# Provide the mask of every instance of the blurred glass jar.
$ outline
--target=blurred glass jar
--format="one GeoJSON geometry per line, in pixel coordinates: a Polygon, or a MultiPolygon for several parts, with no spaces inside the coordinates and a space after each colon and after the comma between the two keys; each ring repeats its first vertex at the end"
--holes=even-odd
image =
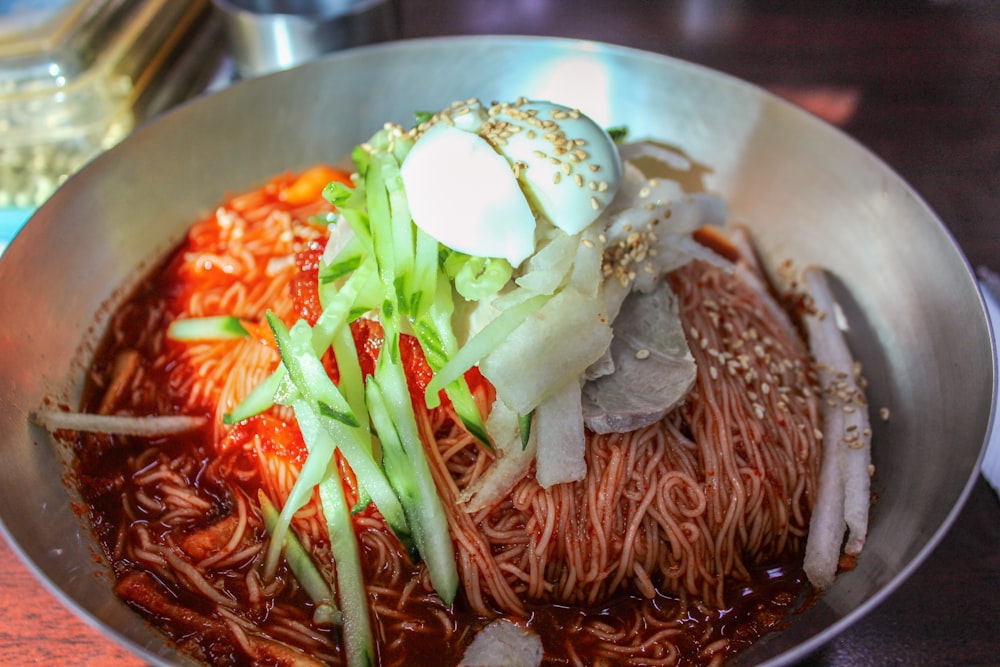
{"type": "Polygon", "coordinates": [[[193,93],[200,80],[193,71],[204,68],[210,42],[218,41],[194,37],[211,14],[208,0],[70,0],[15,2],[0,15],[0,208],[32,209],[42,203],[63,180],[105,149],[118,142],[146,117],[193,93]]]}
{"type": "Polygon", "coordinates": [[[394,39],[399,33],[397,0],[212,0],[221,16],[238,76],[248,78],[293,67],[332,51],[394,39]]]}

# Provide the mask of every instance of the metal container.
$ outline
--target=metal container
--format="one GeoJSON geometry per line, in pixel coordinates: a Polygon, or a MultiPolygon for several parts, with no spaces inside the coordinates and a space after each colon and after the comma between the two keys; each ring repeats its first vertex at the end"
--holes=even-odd
{"type": "Polygon", "coordinates": [[[396,0],[212,0],[221,16],[238,74],[243,78],[249,78],[295,66],[332,51],[384,41],[397,37],[396,0]]]}
{"type": "Polygon", "coordinates": [[[270,175],[324,161],[338,161],[388,120],[410,124],[415,110],[439,109],[456,99],[548,98],[584,110],[605,126],[627,125],[633,138],[656,138],[683,148],[692,159],[710,168],[708,186],[729,198],[732,217],[749,223],[770,257],[824,265],[831,271],[850,326],[847,337],[865,367],[874,419],[875,504],[868,543],[855,570],[843,573],[819,601],[738,659],[737,664],[788,664],[807,655],[885,599],[934,548],[959,511],[973,483],[992,416],[995,361],[989,326],[973,274],[950,235],[917,194],[880,160],[835,129],[754,86],[667,57],[595,43],[551,39],[479,36],[411,41],[352,50],[283,73],[242,83],[186,106],[137,131],[69,180],[33,217],[0,261],[0,461],[0,517],[11,545],[64,603],[151,663],[161,665],[187,661],[114,596],[94,557],[95,541],[71,505],[76,496],[65,484],[69,454],[28,421],[28,413],[49,396],[75,406],[91,350],[108,314],[139,275],[180,240],[187,226],[231,192],[264,183],[270,175]],[[876,417],[883,406],[890,413],[887,422],[876,417]]]}

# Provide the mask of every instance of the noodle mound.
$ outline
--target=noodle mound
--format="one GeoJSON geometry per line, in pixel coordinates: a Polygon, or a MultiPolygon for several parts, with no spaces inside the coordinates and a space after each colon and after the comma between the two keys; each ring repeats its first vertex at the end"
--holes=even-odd
{"type": "MultiPolygon", "coordinates": [[[[523,613],[523,600],[595,605],[634,587],[648,599],[659,591],[691,594],[721,608],[726,579],[749,580],[747,566],[800,551],[808,527],[809,507],[817,481],[820,450],[817,443],[818,405],[807,349],[792,329],[775,321],[765,295],[735,275],[701,261],[693,261],[670,275],[670,283],[680,297],[682,318],[699,368],[696,384],[684,405],[658,423],[631,433],[588,436],[586,479],[542,489],[531,474],[517,484],[509,498],[468,518],[453,513],[453,531],[458,531],[464,586],[476,609],[487,614],[490,601],[504,612],[523,613]]],[[[489,456],[472,446],[442,450],[445,464],[461,489],[473,482],[484,468],[479,459],[489,456]]]]}
{"type": "MultiPolygon", "coordinates": [[[[694,662],[712,663],[738,647],[723,635],[722,626],[739,627],[744,643],[773,625],[801,580],[793,576],[746,594],[746,610],[721,621],[727,580],[751,582],[755,564],[785,564],[802,549],[817,480],[818,460],[816,381],[802,340],[752,274],[693,261],[669,275],[698,367],[697,381],[685,403],[659,422],[628,434],[589,435],[586,479],[542,490],[529,470],[502,502],[469,514],[457,499],[489,469],[494,457],[474,442],[447,403],[431,411],[415,400],[416,417],[454,541],[464,594],[449,608],[435,596],[424,566],[413,562],[372,505],[354,515],[381,664],[455,663],[474,632],[497,614],[526,616],[546,641],[546,659],[562,664],[676,664],[682,652],[694,662]]],[[[214,664],[341,664],[343,654],[336,630],[313,623],[311,603],[284,564],[271,582],[260,575],[267,540],[257,494],[264,493],[279,507],[288,496],[305,457],[290,411],[281,407],[232,427],[220,419],[273,369],[279,358],[262,316],[268,308],[287,321],[317,316],[316,272],[326,233],[309,219],[328,210],[321,199],[289,204],[296,178],[282,175],[264,188],[235,198],[193,226],[181,247],[116,313],[93,367],[86,406],[101,414],[204,414],[214,425],[194,434],[150,440],[82,433],[77,442],[80,487],[118,580],[116,591],[194,655],[214,664]],[[237,314],[252,335],[242,340],[180,343],[165,338],[166,325],[176,317],[237,314]]],[[[319,502],[309,502],[293,518],[295,533],[330,580],[334,569],[319,502]]],[[[379,325],[360,320],[351,326],[368,371],[381,343],[379,325]]],[[[427,365],[408,343],[410,383],[427,383],[427,365]]],[[[483,412],[493,401],[492,388],[476,374],[469,383],[483,412]]],[[[340,461],[349,503],[359,498],[350,470],[340,461]]]]}

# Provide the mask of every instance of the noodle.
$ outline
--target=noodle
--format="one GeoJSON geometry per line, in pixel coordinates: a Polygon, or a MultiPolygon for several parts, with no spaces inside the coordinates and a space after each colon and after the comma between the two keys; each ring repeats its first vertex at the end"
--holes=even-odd
{"type": "MultiPolygon", "coordinates": [[[[788,330],[771,324],[760,294],[720,269],[695,260],[669,276],[681,299],[681,315],[686,329],[698,332],[694,352],[700,376],[685,405],[664,421],[628,434],[590,435],[587,451],[587,476],[582,482],[542,489],[531,475],[514,487],[512,499],[474,517],[476,526],[465,517],[448,515],[458,547],[478,569],[462,568],[465,591],[484,591],[503,613],[522,614],[520,598],[510,601],[508,588],[532,600],[591,605],[614,596],[638,579],[648,598],[654,588],[699,596],[712,606],[723,607],[726,581],[749,579],[747,562],[757,564],[799,547],[807,529],[808,501],[815,488],[818,466],[815,430],[817,403],[807,349],[788,330]],[[496,581],[497,563],[508,585],[496,581]],[[484,540],[492,557],[483,555],[484,540]]],[[[487,601],[471,595],[474,608],[485,614],[487,601]]],[[[468,473],[471,463],[457,463],[450,469],[468,473]]],[[[443,457],[462,451],[451,445],[440,453],[443,457]]],[[[473,484],[477,476],[465,473],[462,483],[473,484]]]]}
{"type": "MultiPolygon", "coordinates": [[[[494,455],[471,437],[449,403],[430,411],[414,400],[418,426],[454,542],[462,593],[453,607],[440,602],[423,565],[415,564],[372,504],[354,514],[381,665],[455,663],[474,632],[498,614],[526,618],[546,642],[546,659],[556,664],[713,665],[774,625],[791,604],[803,580],[789,561],[802,551],[818,475],[818,393],[808,351],[789,321],[750,270],[729,271],[696,259],[668,275],[697,367],[697,380],[686,401],[660,421],[629,433],[588,434],[585,479],[542,489],[531,469],[502,500],[471,513],[458,500],[490,470],[494,455]],[[764,568],[788,570],[770,578],[759,575],[764,568]],[[741,628],[738,639],[723,625],[741,628]]],[[[327,210],[322,202],[288,204],[281,197],[296,181],[287,174],[256,191],[237,196],[191,228],[183,245],[117,313],[93,368],[88,405],[102,414],[201,414],[212,424],[196,432],[148,440],[79,433],[80,485],[117,576],[117,592],[199,659],[223,663],[222,650],[243,652],[242,664],[297,659],[303,664],[342,664],[338,630],[313,624],[313,605],[284,564],[270,582],[260,576],[267,536],[256,497],[259,489],[279,507],[289,495],[306,456],[290,410],[279,406],[231,427],[221,419],[273,370],[279,358],[263,314],[269,309],[288,323],[302,316],[315,322],[317,298],[301,286],[313,280],[327,232],[309,219],[327,210]],[[166,326],[173,318],[236,314],[251,334],[245,339],[179,343],[164,338],[166,326]]],[[[329,582],[336,578],[322,510],[315,496],[295,514],[291,528],[329,582]]],[[[369,369],[382,339],[377,323],[359,321],[352,326],[363,368],[369,369]]],[[[484,415],[495,398],[489,383],[470,375],[472,393],[484,415]]],[[[340,459],[349,506],[359,499],[354,475],[340,459]]]]}

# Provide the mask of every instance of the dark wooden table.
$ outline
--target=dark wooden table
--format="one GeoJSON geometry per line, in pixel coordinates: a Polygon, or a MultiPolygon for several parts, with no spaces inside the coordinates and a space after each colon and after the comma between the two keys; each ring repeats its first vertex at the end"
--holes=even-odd
{"type": "MultiPolygon", "coordinates": [[[[549,35],[600,40],[672,55],[729,73],[784,95],[834,124],[869,147],[915,187],[946,224],[972,264],[1000,268],[1000,3],[989,1],[940,0],[919,2],[694,0],[680,1],[628,0],[400,0],[402,37],[476,33],[549,35]]],[[[981,478],[953,527],[935,552],[888,600],[804,664],[811,666],[914,665],[1000,665],[1000,501],[981,478]]],[[[139,665],[138,661],[64,609],[30,574],[5,543],[0,542],[0,663],[14,665],[139,665]]]]}

